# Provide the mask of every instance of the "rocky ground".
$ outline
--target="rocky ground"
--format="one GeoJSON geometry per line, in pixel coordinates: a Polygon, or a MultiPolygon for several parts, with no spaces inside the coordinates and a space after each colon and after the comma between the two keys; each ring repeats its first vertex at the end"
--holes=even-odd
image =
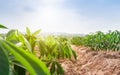
{"type": "Polygon", "coordinates": [[[106,52],[108,51],[92,51],[91,49],[84,47],[72,46],[72,47],[75,51],[77,54],[77,60],[74,60],[74,59],[71,61],[67,60],[63,60],[61,61],[61,65],[62,65],[65,71],[65,75],[120,75],[120,51],[115,51],[117,52],[112,51],[106,52]]]}

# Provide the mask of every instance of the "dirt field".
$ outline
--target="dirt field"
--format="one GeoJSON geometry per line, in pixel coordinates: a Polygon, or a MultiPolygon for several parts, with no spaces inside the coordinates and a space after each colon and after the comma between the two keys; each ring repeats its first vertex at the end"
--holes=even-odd
{"type": "Polygon", "coordinates": [[[71,61],[67,60],[63,60],[61,61],[61,65],[62,65],[65,71],[65,75],[120,75],[120,51],[118,52],[114,52],[110,51],[112,52],[98,51],[100,52],[90,50],[89,48],[83,47],[72,46],[72,47],[75,51],[77,54],[77,60],[73,60],[71,61]]]}

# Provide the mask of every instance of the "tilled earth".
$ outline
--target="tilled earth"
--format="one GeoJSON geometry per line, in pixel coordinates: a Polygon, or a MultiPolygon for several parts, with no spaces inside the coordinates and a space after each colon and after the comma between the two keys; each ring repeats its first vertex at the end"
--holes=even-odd
{"type": "Polygon", "coordinates": [[[84,47],[72,46],[72,47],[75,51],[77,55],[77,60],[72,59],[74,60],[71,61],[67,60],[68,59],[64,60],[61,60],[60,62],[65,72],[65,75],[120,75],[120,51],[108,51],[110,52],[106,51],[92,51],[91,49],[84,47]]]}

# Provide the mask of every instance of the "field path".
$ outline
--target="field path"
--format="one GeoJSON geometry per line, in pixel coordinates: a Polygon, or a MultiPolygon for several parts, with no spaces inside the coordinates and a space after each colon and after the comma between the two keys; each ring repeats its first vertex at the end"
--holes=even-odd
{"type": "Polygon", "coordinates": [[[77,53],[77,60],[74,60],[74,59],[71,61],[70,61],[66,59],[67,60],[63,60],[62,59],[61,64],[63,67],[65,71],[65,75],[120,75],[120,50],[119,52],[115,52],[111,51],[110,52],[102,51],[93,51],[90,49],[85,47],[81,47],[72,45],[73,50],[77,53]]]}

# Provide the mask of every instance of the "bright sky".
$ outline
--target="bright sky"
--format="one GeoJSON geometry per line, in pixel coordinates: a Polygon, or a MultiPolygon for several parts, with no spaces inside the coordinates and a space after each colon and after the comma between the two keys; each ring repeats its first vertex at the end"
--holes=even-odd
{"type": "Polygon", "coordinates": [[[27,26],[33,31],[37,30],[38,29],[42,29],[42,32],[57,32],[76,33],[87,33],[94,32],[99,30],[103,31],[114,30],[120,30],[120,0],[0,0],[0,24],[6,25],[8,28],[12,29],[16,29],[16,28],[23,32],[24,30],[25,32],[25,27],[27,26]]]}

